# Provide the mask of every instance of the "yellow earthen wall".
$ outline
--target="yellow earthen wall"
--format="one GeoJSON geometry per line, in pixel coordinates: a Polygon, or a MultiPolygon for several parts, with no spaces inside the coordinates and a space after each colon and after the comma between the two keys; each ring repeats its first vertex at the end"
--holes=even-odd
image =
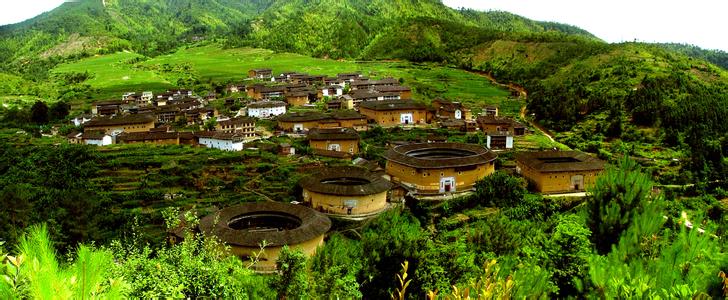
{"type": "Polygon", "coordinates": [[[341,151],[339,152],[344,152],[354,154],[359,154],[359,140],[335,140],[333,141],[310,141],[310,147],[316,149],[325,150],[329,150],[327,145],[334,144],[339,144],[341,151]],[[353,148],[353,152],[349,152],[349,148],[353,148]]]}
{"type": "Polygon", "coordinates": [[[596,171],[582,171],[560,172],[554,172],[542,173],[518,162],[518,166],[522,176],[534,184],[538,192],[543,193],[552,193],[575,192],[584,191],[594,185],[598,176],[602,172],[596,171]],[[583,186],[581,186],[579,190],[575,190],[572,184],[572,177],[577,175],[583,175],[583,186]]]}
{"type": "Polygon", "coordinates": [[[150,122],[145,124],[134,124],[114,126],[89,126],[85,127],[84,131],[103,131],[106,133],[110,133],[114,131],[135,132],[147,132],[154,128],[154,122],[150,122]]]}
{"type": "Polygon", "coordinates": [[[390,161],[388,161],[386,167],[386,173],[393,177],[393,180],[399,180],[400,182],[407,183],[415,187],[419,193],[430,194],[440,194],[440,178],[454,177],[456,182],[456,192],[466,191],[472,188],[475,182],[494,173],[495,167],[493,162],[485,164],[479,165],[474,169],[462,171],[458,171],[454,168],[432,169],[418,169],[390,161]]]}
{"type": "Polygon", "coordinates": [[[353,208],[351,214],[354,215],[367,214],[380,211],[386,208],[387,196],[387,191],[376,194],[363,196],[343,196],[322,194],[314,192],[308,190],[304,190],[304,201],[311,203],[311,207],[322,212],[327,213],[346,215],[348,214],[348,209],[344,205],[345,201],[350,200],[357,200],[357,206],[353,208]]]}
{"type": "Polygon", "coordinates": [[[387,126],[402,125],[401,120],[401,114],[413,114],[414,124],[423,124],[428,123],[428,116],[426,110],[395,110],[379,111],[371,110],[360,106],[360,114],[367,116],[367,119],[374,120],[378,124],[382,126],[387,126]]]}
{"type": "MultiPolygon", "coordinates": [[[[274,271],[276,263],[282,249],[282,246],[272,247],[270,246],[265,248],[259,258],[261,258],[257,264],[253,266],[253,269],[261,271],[274,271]]],[[[325,236],[321,235],[303,243],[292,245],[288,245],[289,249],[294,250],[300,250],[309,257],[313,256],[319,246],[323,245],[325,236]]],[[[238,257],[254,257],[256,253],[261,252],[259,247],[251,248],[253,247],[243,247],[231,245],[232,254],[238,257]]]]}

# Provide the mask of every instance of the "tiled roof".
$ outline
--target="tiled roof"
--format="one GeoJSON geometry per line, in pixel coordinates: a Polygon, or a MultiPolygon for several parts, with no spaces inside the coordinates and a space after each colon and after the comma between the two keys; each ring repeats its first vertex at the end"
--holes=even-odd
{"type": "Polygon", "coordinates": [[[345,196],[363,196],[376,194],[388,191],[392,187],[391,183],[380,176],[370,172],[364,168],[351,166],[345,166],[341,167],[332,167],[322,168],[314,171],[312,175],[304,178],[298,184],[305,189],[315,192],[323,194],[345,196]],[[352,182],[361,182],[361,184],[352,184],[352,182]]]}
{"type": "Polygon", "coordinates": [[[541,151],[537,152],[527,152],[516,154],[516,161],[520,162],[536,170],[543,172],[587,171],[598,171],[604,169],[604,162],[585,153],[576,151],[541,151]]]}
{"type": "Polygon", "coordinates": [[[306,112],[290,112],[284,115],[278,116],[278,121],[285,122],[306,122],[313,121],[324,120],[330,117],[329,115],[316,111],[310,111],[306,112]]]}
{"type": "Polygon", "coordinates": [[[352,128],[311,128],[308,134],[308,139],[311,140],[359,140],[360,136],[358,135],[357,131],[352,128]]]}
{"type": "Polygon", "coordinates": [[[229,133],[214,131],[201,131],[194,134],[199,138],[205,138],[221,140],[227,140],[235,142],[239,142],[244,140],[245,136],[242,135],[237,133],[229,133]]]}
{"type": "Polygon", "coordinates": [[[238,118],[233,118],[229,120],[223,121],[218,122],[218,125],[223,126],[243,125],[244,124],[255,124],[255,120],[254,118],[246,117],[236,117],[238,118]]]}
{"type": "Polygon", "coordinates": [[[285,107],[287,103],[280,101],[261,101],[257,102],[251,103],[246,106],[249,108],[266,108],[281,107],[285,107]]]}
{"type": "Polygon", "coordinates": [[[229,207],[207,216],[200,221],[200,229],[205,234],[216,236],[226,244],[239,246],[256,248],[264,241],[271,247],[300,244],[318,237],[326,233],[331,227],[331,222],[328,217],[309,208],[299,205],[286,204],[277,202],[258,202],[229,207]],[[266,214],[279,214],[293,216],[302,223],[299,227],[290,230],[272,231],[247,231],[231,229],[228,224],[235,218],[246,215],[254,215],[255,213],[266,214]]]}
{"type": "Polygon", "coordinates": [[[365,108],[377,111],[396,110],[424,110],[428,108],[423,104],[414,102],[410,100],[386,100],[384,101],[366,101],[359,104],[359,108],[365,108]]]}
{"type": "Polygon", "coordinates": [[[486,148],[479,145],[472,144],[452,143],[417,143],[394,147],[386,152],[385,156],[388,160],[415,168],[430,169],[461,167],[473,166],[494,161],[498,156],[486,148]],[[447,154],[444,155],[438,154],[442,152],[447,154]],[[428,156],[427,152],[433,154],[428,156]]]}
{"type": "Polygon", "coordinates": [[[139,124],[154,123],[154,116],[147,114],[136,114],[134,115],[128,115],[119,117],[109,118],[100,118],[91,120],[85,124],[86,127],[107,126],[113,126],[133,124],[139,124]]]}

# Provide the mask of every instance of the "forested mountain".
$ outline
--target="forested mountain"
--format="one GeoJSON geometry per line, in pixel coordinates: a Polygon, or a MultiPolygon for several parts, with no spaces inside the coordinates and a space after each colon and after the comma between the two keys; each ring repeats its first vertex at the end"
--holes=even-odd
{"type": "Polygon", "coordinates": [[[194,40],[220,37],[228,40],[229,45],[253,46],[312,55],[339,58],[357,58],[365,47],[378,36],[384,33],[403,30],[402,23],[413,18],[424,17],[492,30],[515,32],[534,32],[557,31],[593,38],[589,33],[569,25],[537,22],[504,12],[480,12],[469,10],[452,10],[436,0],[365,1],[359,0],[288,0],[284,1],[258,0],[235,1],[231,0],[172,0],[152,1],[130,0],[85,0],[77,2],[69,2],[52,11],[18,24],[0,27],[0,62],[18,62],[39,57],[62,56],[84,53],[110,52],[127,49],[147,55],[155,55],[175,48],[194,40]]]}
{"type": "Polygon", "coordinates": [[[694,58],[706,60],[725,69],[728,69],[728,53],[724,51],[720,50],[709,50],[703,49],[697,46],[687,44],[671,43],[663,43],[658,45],[666,49],[682,53],[686,55],[694,58]]]}

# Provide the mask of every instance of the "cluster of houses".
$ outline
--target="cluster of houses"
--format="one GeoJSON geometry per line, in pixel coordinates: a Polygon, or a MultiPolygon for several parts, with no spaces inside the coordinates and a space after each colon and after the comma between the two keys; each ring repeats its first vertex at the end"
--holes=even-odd
{"type": "Polygon", "coordinates": [[[193,92],[188,90],[170,90],[155,96],[152,92],[124,93],[120,100],[99,101],[92,104],[90,115],[80,115],[73,119],[72,123],[77,126],[83,126],[83,132],[72,132],[67,137],[70,143],[81,143],[102,146],[114,144],[136,144],[181,145],[199,145],[229,151],[239,151],[243,149],[243,144],[258,138],[256,131],[254,118],[238,115],[229,117],[220,115],[217,110],[210,106],[209,102],[217,97],[213,92],[203,97],[195,96],[193,92]],[[214,117],[216,121],[214,130],[193,132],[174,130],[172,125],[202,125],[214,117]]]}
{"type": "MultiPolygon", "coordinates": [[[[78,116],[73,122],[84,127],[83,133],[73,133],[68,136],[70,142],[103,146],[116,143],[135,144],[194,145],[230,151],[242,151],[247,143],[261,138],[255,123],[260,119],[270,118],[276,120],[277,134],[306,138],[314,155],[353,160],[349,166],[328,167],[311,170],[299,183],[303,205],[268,202],[242,205],[223,209],[202,219],[198,228],[201,232],[217,235],[240,257],[247,258],[255,254],[261,241],[270,241],[255,268],[261,271],[275,271],[274,262],[285,244],[312,254],[323,242],[323,237],[331,226],[330,218],[370,218],[388,209],[392,203],[407,197],[447,200],[454,195],[474,190],[476,182],[496,172],[497,153],[493,150],[513,148],[513,137],[528,134],[528,128],[511,118],[500,116],[497,107],[488,106],[477,116],[463,103],[440,99],[433,100],[429,105],[412,100],[412,91],[393,78],[373,80],[356,73],[339,74],[333,77],[286,72],[275,77],[270,69],[249,70],[248,76],[252,84],[227,86],[227,93],[245,93],[244,108],[225,117],[209,104],[218,97],[213,92],[201,98],[186,90],[175,90],[156,95],[150,92],[124,94],[120,100],[102,101],[93,104],[91,115],[78,116]],[[356,158],[360,151],[360,132],[374,127],[415,126],[441,127],[466,132],[482,131],[487,138],[486,145],[450,143],[439,140],[410,143],[392,143],[384,154],[385,165],[356,158]],[[173,130],[181,124],[188,125],[214,124],[214,129],[194,132],[173,130]],[[299,108],[289,112],[290,107],[305,107],[319,101],[324,101],[326,111],[299,108]],[[206,122],[214,117],[216,122],[206,122]]],[[[547,194],[581,192],[593,185],[604,167],[604,162],[583,153],[570,151],[519,152],[515,157],[516,167],[513,171],[527,179],[536,191],[547,194]]],[[[279,147],[289,154],[294,152],[290,145],[284,144],[279,147]]],[[[176,228],[171,233],[174,238],[184,238],[176,228]]],[[[235,100],[225,100],[225,104],[231,104],[235,100]]]]}
{"type": "MultiPolygon", "coordinates": [[[[306,137],[314,154],[338,158],[354,157],[359,153],[359,132],[368,130],[373,124],[382,127],[405,126],[417,126],[440,127],[467,132],[483,131],[486,136],[486,146],[490,149],[513,149],[513,137],[526,134],[528,128],[511,118],[499,116],[498,107],[487,106],[479,116],[474,116],[470,108],[459,102],[437,99],[429,105],[412,100],[412,90],[394,78],[370,79],[359,73],[343,73],[333,77],[291,72],[274,75],[271,69],[255,69],[248,72],[249,85],[228,85],[227,94],[244,93],[245,97],[238,98],[243,106],[239,111],[232,111],[230,116],[223,116],[209,104],[219,96],[212,92],[201,98],[189,90],[170,90],[156,95],[151,92],[132,92],[123,94],[120,100],[98,101],[92,105],[91,114],[76,117],[72,123],[84,126],[84,133],[72,133],[68,137],[72,143],[83,143],[103,146],[118,143],[129,144],[140,143],[174,145],[197,145],[229,151],[241,151],[246,143],[259,139],[260,135],[256,131],[256,120],[271,118],[277,122],[277,134],[306,137]],[[214,117],[216,121],[213,131],[179,132],[174,130],[172,125],[203,125],[214,117]],[[290,107],[307,106],[320,101],[324,102],[327,112],[314,109],[298,109],[289,112],[290,107]]],[[[231,98],[224,100],[227,107],[236,101],[231,98]]]]}

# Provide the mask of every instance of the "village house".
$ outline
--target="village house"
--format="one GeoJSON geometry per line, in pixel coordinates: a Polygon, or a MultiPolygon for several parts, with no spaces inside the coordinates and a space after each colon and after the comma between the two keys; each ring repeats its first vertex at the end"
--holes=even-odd
{"type": "Polygon", "coordinates": [[[318,75],[298,74],[294,74],[289,77],[289,82],[296,84],[305,83],[303,84],[312,85],[318,85],[323,84],[324,80],[327,77],[324,75],[318,75]]]}
{"type": "Polygon", "coordinates": [[[477,132],[478,126],[476,120],[456,119],[441,119],[439,122],[440,127],[452,130],[471,133],[473,132],[477,132]]]}
{"type": "Polygon", "coordinates": [[[293,145],[286,143],[281,143],[279,146],[279,152],[278,150],[279,155],[287,156],[291,156],[296,154],[296,151],[294,147],[291,146],[293,145]]]}
{"type": "MultiPolygon", "coordinates": [[[[376,86],[372,87],[372,89],[381,93],[386,94],[392,93],[396,93],[399,95],[395,98],[398,99],[411,99],[412,97],[412,93],[411,88],[405,86],[397,85],[394,85],[390,86],[376,86]]],[[[386,99],[386,98],[383,100],[392,100],[390,99],[386,99]]]]}
{"type": "Polygon", "coordinates": [[[353,110],[339,110],[329,113],[324,113],[313,111],[289,113],[278,117],[278,128],[286,132],[294,132],[301,133],[306,132],[314,128],[333,128],[344,127],[353,128],[358,131],[364,131],[368,130],[368,126],[366,117],[353,110]]]}
{"type": "Polygon", "coordinates": [[[117,143],[122,144],[145,144],[168,145],[196,145],[196,140],[194,134],[190,132],[176,132],[158,131],[156,132],[143,132],[123,133],[117,136],[117,143]]]}
{"type": "Polygon", "coordinates": [[[139,107],[145,107],[151,104],[154,97],[153,93],[150,91],[146,91],[144,92],[128,92],[122,95],[122,100],[123,104],[131,104],[135,105],[139,107]]]}
{"type": "Polygon", "coordinates": [[[463,105],[462,103],[441,99],[436,99],[432,101],[432,105],[436,112],[436,116],[439,118],[460,120],[461,119],[469,120],[473,118],[471,110],[463,105]]]}
{"type": "Polygon", "coordinates": [[[350,110],[354,109],[354,101],[351,95],[342,95],[342,96],[329,100],[326,104],[326,109],[331,110],[350,110]]]}
{"type": "Polygon", "coordinates": [[[79,144],[83,143],[83,138],[82,140],[83,133],[75,131],[74,131],[66,135],[66,136],[68,143],[73,144],[79,144]]]}
{"type": "Polygon", "coordinates": [[[82,125],[90,121],[93,117],[93,115],[87,114],[83,114],[73,118],[71,121],[72,124],[77,127],[82,125]]]}
{"type": "Polygon", "coordinates": [[[92,114],[102,116],[109,116],[114,115],[121,112],[120,106],[124,103],[120,100],[107,100],[105,101],[100,101],[92,103],[92,114]]]}
{"type": "Polygon", "coordinates": [[[511,118],[506,117],[486,116],[481,116],[477,118],[477,122],[480,128],[484,133],[501,132],[506,132],[514,136],[521,136],[526,134],[526,126],[523,125],[511,118]]]}
{"type": "Polygon", "coordinates": [[[114,143],[112,135],[107,134],[102,131],[86,131],[80,136],[83,143],[87,145],[104,146],[112,145],[114,143]]]}
{"type": "Polygon", "coordinates": [[[270,79],[272,76],[272,70],[270,69],[253,69],[248,71],[248,78],[261,79],[270,79]]]}
{"type": "Polygon", "coordinates": [[[229,93],[235,93],[244,92],[246,88],[244,85],[232,84],[231,84],[226,87],[226,91],[229,93]]]}
{"type": "Polygon", "coordinates": [[[371,101],[399,100],[402,99],[399,92],[380,92],[376,90],[372,89],[361,89],[352,91],[349,95],[352,97],[355,108],[362,102],[371,101]]]}
{"type": "Polygon", "coordinates": [[[369,121],[372,121],[382,126],[412,125],[419,124],[426,124],[430,122],[432,117],[427,108],[424,104],[417,103],[410,100],[391,100],[387,101],[370,101],[359,103],[359,110],[361,114],[366,116],[369,121]]]}
{"type": "Polygon", "coordinates": [[[482,114],[485,116],[492,116],[497,117],[499,114],[499,110],[498,106],[490,105],[485,107],[484,106],[482,114]]]}
{"type": "Polygon", "coordinates": [[[99,131],[111,134],[126,132],[144,132],[154,128],[154,123],[155,119],[153,115],[145,114],[138,114],[136,115],[131,115],[108,118],[108,117],[97,118],[90,121],[85,124],[85,131],[99,131]]]}
{"type": "Polygon", "coordinates": [[[380,80],[355,80],[350,83],[350,87],[352,90],[365,89],[369,89],[381,86],[394,86],[400,84],[398,80],[393,78],[387,78],[380,80]]]}
{"type": "Polygon", "coordinates": [[[501,131],[499,132],[491,132],[486,134],[486,146],[490,149],[513,149],[513,137],[510,133],[501,131]]]}
{"type": "Polygon", "coordinates": [[[213,131],[203,131],[195,134],[198,139],[198,143],[207,147],[208,148],[217,149],[225,151],[242,151],[244,147],[245,139],[243,134],[232,133],[228,133],[213,131]]]}
{"type": "Polygon", "coordinates": [[[348,82],[347,80],[338,78],[336,77],[328,77],[324,79],[323,84],[324,87],[328,87],[345,88],[348,82]]]}
{"type": "Polygon", "coordinates": [[[269,118],[285,114],[286,112],[286,103],[281,101],[259,101],[247,105],[247,112],[248,116],[258,118],[269,118]]]}
{"type": "Polygon", "coordinates": [[[353,82],[357,80],[369,80],[365,78],[364,78],[362,74],[357,72],[352,72],[354,73],[341,73],[337,74],[336,78],[340,80],[342,80],[346,82],[353,82]]]}
{"type": "Polygon", "coordinates": [[[158,123],[170,123],[175,122],[178,116],[180,116],[181,112],[180,108],[175,105],[167,105],[169,106],[158,107],[155,112],[156,118],[158,123]]]}
{"type": "Polygon", "coordinates": [[[324,150],[322,151],[315,151],[315,153],[326,157],[327,152],[345,152],[351,155],[355,155],[359,153],[359,145],[360,137],[356,130],[352,128],[312,128],[309,132],[307,137],[311,148],[317,150],[324,150]]]}
{"type": "Polygon", "coordinates": [[[294,107],[298,107],[303,106],[309,104],[309,93],[305,91],[297,91],[295,92],[290,92],[285,95],[285,99],[288,104],[294,107]]]}
{"type": "Polygon", "coordinates": [[[318,128],[321,121],[331,119],[331,115],[316,111],[308,111],[304,112],[293,112],[282,115],[277,118],[278,123],[277,127],[286,132],[306,132],[313,128],[318,128]]]}
{"type": "Polygon", "coordinates": [[[219,121],[216,126],[216,131],[227,133],[236,133],[246,138],[252,138],[256,137],[255,128],[255,119],[248,117],[237,117],[229,120],[223,121],[219,121]]]}
{"type": "Polygon", "coordinates": [[[218,115],[218,111],[211,107],[206,107],[204,108],[200,108],[188,110],[184,112],[184,116],[188,125],[199,124],[204,122],[218,115]]]}
{"type": "Polygon", "coordinates": [[[342,86],[338,85],[330,85],[324,87],[319,90],[319,97],[317,98],[330,97],[335,97],[342,96],[343,94],[344,89],[342,86]]]}
{"type": "Polygon", "coordinates": [[[516,155],[516,160],[517,166],[516,171],[528,180],[535,188],[537,192],[548,194],[553,193],[583,192],[594,185],[597,178],[604,169],[604,162],[585,153],[574,151],[542,151],[538,152],[527,152],[516,155]]]}
{"type": "Polygon", "coordinates": [[[248,97],[257,100],[276,98],[283,97],[287,89],[285,85],[267,86],[261,83],[256,83],[245,87],[245,91],[248,97]]]}
{"type": "Polygon", "coordinates": [[[381,176],[364,168],[353,166],[341,166],[339,167],[327,167],[314,170],[313,174],[300,180],[299,184],[302,189],[303,201],[320,212],[335,216],[374,216],[387,209],[387,193],[392,188],[392,184],[381,176]]]}
{"type": "Polygon", "coordinates": [[[397,146],[387,151],[384,155],[387,159],[386,172],[391,178],[392,182],[398,184],[407,190],[415,194],[426,195],[439,195],[469,191],[473,190],[476,182],[491,174],[495,171],[495,161],[498,156],[486,148],[473,144],[449,143],[418,143],[397,146]]]}

